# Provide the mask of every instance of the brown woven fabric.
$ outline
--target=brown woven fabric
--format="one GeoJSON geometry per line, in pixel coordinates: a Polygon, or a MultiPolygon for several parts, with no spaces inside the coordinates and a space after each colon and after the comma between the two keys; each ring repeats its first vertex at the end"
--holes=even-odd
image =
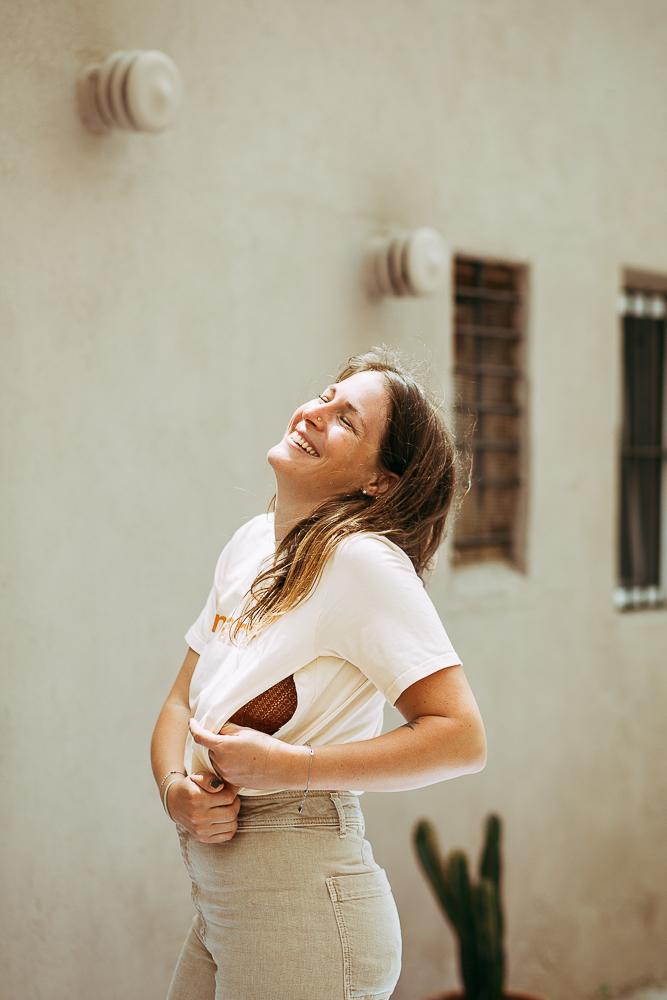
{"type": "Polygon", "coordinates": [[[297,708],[297,693],[292,674],[257,696],[236,711],[228,720],[238,725],[252,728],[272,735],[291,718],[297,708]]]}

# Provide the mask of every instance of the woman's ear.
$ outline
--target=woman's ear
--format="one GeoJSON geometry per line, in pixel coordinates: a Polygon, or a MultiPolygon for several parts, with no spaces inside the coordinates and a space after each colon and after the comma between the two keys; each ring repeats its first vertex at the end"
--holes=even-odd
{"type": "Polygon", "coordinates": [[[391,488],[400,477],[398,474],[391,472],[383,472],[378,473],[374,480],[369,484],[372,489],[374,495],[381,495],[391,488]]]}

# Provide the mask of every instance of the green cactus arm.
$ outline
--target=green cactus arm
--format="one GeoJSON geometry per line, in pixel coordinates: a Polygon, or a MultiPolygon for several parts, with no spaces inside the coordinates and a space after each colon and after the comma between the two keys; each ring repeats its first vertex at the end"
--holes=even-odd
{"type": "Polygon", "coordinates": [[[480,996],[487,1000],[502,1000],[502,986],[500,972],[500,946],[497,922],[496,887],[491,879],[483,878],[472,890],[478,949],[479,977],[480,996]]]}
{"type": "Polygon", "coordinates": [[[504,937],[504,919],[502,903],[502,864],[500,851],[501,825],[501,820],[497,813],[491,813],[486,817],[484,843],[479,865],[479,877],[492,879],[496,885],[497,895],[497,917],[500,939],[504,937]]]}
{"type": "Polygon", "coordinates": [[[479,866],[479,877],[491,878],[498,886],[500,879],[500,844],[501,822],[497,814],[492,813],[487,816],[485,826],[482,851],[479,866]]]}
{"type": "Polygon", "coordinates": [[[445,885],[445,880],[441,855],[434,826],[427,820],[420,820],[416,825],[413,836],[417,857],[437,902],[456,932],[459,918],[455,902],[449,898],[445,885]]]}
{"type": "Polygon", "coordinates": [[[478,942],[476,938],[474,916],[472,906],[472,892],[466,854],[460,850],[452,850],[448,856],[444,869],[446,886],[449,893],[456,900],[460,915],[459,928],[459,968],[466,998],[473,1000],[477,997],[479,982],[478,942]]]}

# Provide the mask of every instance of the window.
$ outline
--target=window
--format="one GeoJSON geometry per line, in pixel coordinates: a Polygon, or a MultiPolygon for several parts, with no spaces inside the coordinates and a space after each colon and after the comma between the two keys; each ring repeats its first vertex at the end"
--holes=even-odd
{"type": "Polygon", "coordinates": [[[451,563],[458,565],[498,560],[523,568],[523,538],[519,535],[524,523],[525,390],[524,327],[525,271],[523,266],[459,256],[454,259],[454,292],[455,298],[454,339],[456,436],[458,443],[471,457],[471,483],[454,527],[451,563]]]}
{"type": "Polygon", "coordinates": [[[665,607],[664,567],[665,563],[665,535],[664,524],[667,490],[667,436],[665,323],[667,292],[628,283],[619,298],[622,351],[622,413],[620,435],[620,494],[618,532],[618,581],[614,598],[618,608],[625,610],[641,607],[665,607]]]}

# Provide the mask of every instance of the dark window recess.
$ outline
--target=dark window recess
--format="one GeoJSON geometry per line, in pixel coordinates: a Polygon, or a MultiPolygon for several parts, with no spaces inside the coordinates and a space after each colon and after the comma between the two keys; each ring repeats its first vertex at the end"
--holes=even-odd
{"type": "Polygon", "coordinates": [[[665,607],[665,589],[661,586],[663,567],[663,523],[665,503],[667,456],[665,391],[665,314],[667,310],[667,293],[627,287],[619,299],[619,311],[622,317],[622,413],[620,459],[620,488],[618,554],[618,585],[615,597],[617,606],[623,609],[651,606],[665,607]]]}
{"type": "Polygon", "coordinates": [[[466,494],[453,531],[452,562],[457,565],[497,560],[516,565],[522,561],[519,549],[518,526],[522,486],[523,380],[523,267],[457,256],[454,261],[454,289],[455,299],[454,338],[456,435],[458,443],[470,457],[470,488],[466,494]]]}

